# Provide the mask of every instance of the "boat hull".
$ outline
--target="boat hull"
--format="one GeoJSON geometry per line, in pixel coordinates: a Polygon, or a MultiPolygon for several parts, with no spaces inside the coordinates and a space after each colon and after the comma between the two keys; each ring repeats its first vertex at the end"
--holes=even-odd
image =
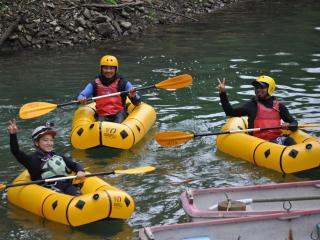
{"type": "Polygon", "coordinates": [[[194,220],[199,220],[209,218],[224,218],[250,216],[256,215],[286,212],[288,208],[290,211],[314,209],[315,208],[320,208],[320,180],[315,181],[295,182],[288,183],[272,184],[257,185],[237,187],[221,188],[195,189],[189,189],[181,194],[180,198],[183,208],[188,216],[189,216],[194,220]],[[237,209],[233,210],[231,207],[227,212],[224,208],[221,212],[219,209],[219,205],[226,201],[228,196],[229,200],[235,201],[249,199],[256,200],[261,199],[266,201],[264,202],[257,202],[247,203],[244,209],[237,209]],[[311,200],[300,201],[287,201],[284,199],[297,199],[303,196],[311,200]],[[281,201],[271,202],[267,200],[275,200],[277,199],[283,200],[281,201]],[[319,198],[312,200],[310,198],[319,198]]]}
{"type": "MultiPolygon", "coordinates": [[[[135,206],[134,201],[130,195],[125,192],[110,185],[98,177],[88,177],[83,182],[79,182],[82,195],[78,196],[73,196],[59,193],[47,188],[35,184],[9,188],[7,194],[9,202],[34,214],[49,220],[67,225],[78,226],[110,218],[119,219],[127,219],[132,215],[135,206]]],[[[26,170],[15,179],[13,183],[19,183],[30,182],[30,176],[26,170]]]]}
{"type": "Polygon", "coordinates": [[[122,123],[118,123],[102,121],[97,121],[95,117],[95,102],[87,105],[81,106],[75,111],[73,121],[70,139],[73,147],[77,149],[88,149],[101,146],[122,149],[129,149],[141,140],[150,129],[156,120],[156,113],[153,107],[145,103],[142,103],[138,106],[134,106],[132,103],[128,102],[128,116],[122,123]]]}
{"type": "MultiPolygon", "coordinates": [[[[285,146],[273,143],[253,136],[248,134],[242,133],[223,134],[218,136],[216,140],[217,148],[221,151],[234,157],[242,159],[259,166],[271,169],[285,174],[288,173],[294,173],[316,168],[320,166],[320,140],[300,130],[294,132],[284,132],[290,136],[298,143],[292,146],[285,146]]],[[[243,129],[247,129],[247,118],[234,117],[227,120],[221,131],[229,131],[243,129]]]]}
{"type": "Polygon", "coordinates": [[[313,239],[319,239],[320,224],[320,209],[315,209],[313,210],[296,211],[285,213],[279,213],[248,217],[206,221],[167,225],[161,225],[140,229],[139,234],[139,238],[142,240],[212,240],[220,239],[218,240],[242,239],[251,240],[290,239],[298,240],[313,239]]]}

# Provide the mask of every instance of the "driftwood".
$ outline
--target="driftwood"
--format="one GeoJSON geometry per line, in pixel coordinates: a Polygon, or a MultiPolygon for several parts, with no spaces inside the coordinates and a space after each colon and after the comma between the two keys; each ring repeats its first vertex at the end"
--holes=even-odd
{"type": "Polygon", "coordinates": [[[145,6],[148,8],[150,8],[161,11],[175,15],[190,19],[194,21],[198,21],[197,19],[187,16],[186,15],[175,12],[170,11],[159,7],[155,7],[150,5],[145,6]]]}
{"type": "MultiPolygon", "coordinates": [[[[105,4],[85,4],[82,6],[87,7],[106,8],[122,8],[130,6],[136,6],[146,4],[145,2],[138,1],[136,2],[126,3],[113,5],[105,4]]],[[[170,11],[159,7],[155,7],[150,4],[145,5],[146,8],[150,8],[156,10],[162,11],[167,13],[179,16],[190,19],[194,21],[198,21],[197,19],[175,12],[170,11]]]]}
{"type": "Polygon", "coordinates": [[[126,3],[120,4],[111,5],[107,4],[85,4],[82,6],[89,7],[106,8],[121,8],[131,6],[135,6],[144,4],[144,2],[141,2],[139,1],[137,2],[126,3]]]}
{"type": "Polygon", "coordinates": [[[6,41],[8,37],[9,38],[16,28],[20,22],[22,18],[20,14],[15,21],[11,24],[1,37],[0,40],[0,47],[2,46],[5,41],[6,41]]]}

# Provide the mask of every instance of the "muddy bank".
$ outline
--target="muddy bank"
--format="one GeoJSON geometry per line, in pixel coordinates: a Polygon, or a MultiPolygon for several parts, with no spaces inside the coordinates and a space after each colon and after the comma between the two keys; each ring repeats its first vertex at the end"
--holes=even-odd
{"type": "Polygon", "coordinates": [[[90,45],[102,42],[116,40],[141,33],[148,28],[160,25],[189,21],[197,21],[197,17],[204,13],[212,13],[217,10],[221,9],[241,1],[242,0],[177,0],[173,1],[167,0],[70,0],[23,0],[18,2],[10,0],[3,0],[0,4],[0,50],[4,51],[9,50],[27,48],[43,48],[70,47],[80,45],[90,45]]]}

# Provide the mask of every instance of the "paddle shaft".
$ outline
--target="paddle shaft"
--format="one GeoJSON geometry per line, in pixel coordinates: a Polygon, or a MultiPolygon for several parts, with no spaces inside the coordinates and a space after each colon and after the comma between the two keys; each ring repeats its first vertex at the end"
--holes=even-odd
{"type": "MultiPolygon", "coordinates": [[[[89,102],[99,99],[109,97],[116,96],[124,94],[126,94],[130,91],[122,91],[120,92],[119,92],[103,95],[90,98],[87,99],[88,103],[89,102]]],[[[80,103],[80,100],[74,100],[69,102],[58,104],[57,107],[61,107],[80,103]]],[[[134,88],[134,90],[139,91],[154,88],[156,87],[156,85],[152,85],[150,86],[134,88]]]]}
{"type": "Polygon", "coordinates": [[[281,129],[284,127],[282,126],[278,126],[274,127],[258,128],[246,129],[232,130],[223,132],[207,133],[198,134],[194,134],[194,137],[199,137],[206,136],[217,135],[228,134],[237,133],[250,132],[261,131],[268,130],[281,129]]]}
{"type": "MultiPolygon", "coordinates": [[[[155,170],[156,168],[152,166],[143,166],[145,167],[140,167],[131,169],[121,170],[114,170],[109,172],[105,172],[86,174],[85,177],[87,177],[98,176],[116,174],[136,174],[149,172],[155,170]]],[[[42,179],[29,182],[18,183],[14,184],[10,184],[4,185],[5,184],[0,184],[0,190],[10,187],[24,186],[25,185],[38,184],[50,182],[60,181],[77,178],[76,174],[72,176],[56,177],[54,178],[42,179]]]]}
{"type": "MultiPolygon", "coordinates": [[[[74,176],[56,177],[57,178],[42,179],[29,182],[18,183],[14,184],[6,184],[6,187],[4,188],[15,187],[28,185],[35,184],[39,184],[52,182],[59,181],[67,180],[76,178],[77,177],[75,174],[74,176]]],[[[106,175],[111,175],[115,173],[115,171],[111,171],[113,172],[102,172],[98,173],[86,174],[85,177],[99,176],[106,175]]]]}

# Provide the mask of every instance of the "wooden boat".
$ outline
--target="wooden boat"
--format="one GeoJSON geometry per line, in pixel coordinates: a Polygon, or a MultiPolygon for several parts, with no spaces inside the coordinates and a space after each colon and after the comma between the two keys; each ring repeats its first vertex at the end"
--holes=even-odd
{"type": "MultiPolygon", "coordinates": [[[[320,166],[320,143],[319,139],[308,134],[300,130],[293,132],[288,131],[284,132],[290,136],[298,143],[291,146],[285,146],[273,143],[253,136],[245,133],[219,134],[216,140],[217,148],[221,151],[234,157],[242,159],[254,164],[260,166],[275,170],[282,173],[294,173],[316,168],[320,166]]],[[[248,129],[247,117],[234,117],[227,120],[221,131],[229,131],[243,129],[248,129]]]]}
{"type": "Polygon", "coordinates": [[[81,106],[75,111],[73,121],[71,133],[71,143],[74,148],[79,149],[88,149],[101,146],[122,149],[129,149],[141,140],[153,125],[156,119],[156,113],[153,107],[143,102],[138,106],[135,106],[127,99],[127,111],[129,115],[122,123],[118,123],[102,121],[97,121],[95,117],[95,103],[81,106]]]}
{"type": "Polygon", "coordinates": [[[308,210],[316,208],[320,208],[320,180],[315,181],[293,182],[289,183],[271,184],[257,185],[236,187],[220,188],[196,189],[190,189],[182,193],[180,197],[183,209],[185,210],[186,214],[195,220],[202,218],[222,218],[239,217],[266,214],[279,213],[281,212],[301,210],[308,210]],[[229,203],[229,209],[225,206],[229,203]]]}
{"type": "MultiPolygon", "coordinates": [[[[98,177],[89,177],[79,183],[82,195],[78,196],[73,196],[60,193],[36,184],[21,186],[9,188],[7,194],[9,202],[34,214],[49,220],[67,225],[78,226],[110,218],[115,219],[127,219],[132,215],[135,205],[134,201],[130,195],[123,191],[110,185],[98,177]]],[[[15,179],[13,183],[18,183],[31,182],[30,177],[28,172],[24,171],[15,179]]]]}
{"type": "Polygon", "coordinates": [[[151,227],[147,227],[139,230],[139,238],[142,240],[222,240],[258,240],[269,240],[273,239],[280,240],[297,240],[320,239],[320,209],[315,209],[313,210],[302,210],[283,213],[279,213],[254,216],[239,218],[235,218],[186,223],[167,225],[160,225],[151,227]]]}

